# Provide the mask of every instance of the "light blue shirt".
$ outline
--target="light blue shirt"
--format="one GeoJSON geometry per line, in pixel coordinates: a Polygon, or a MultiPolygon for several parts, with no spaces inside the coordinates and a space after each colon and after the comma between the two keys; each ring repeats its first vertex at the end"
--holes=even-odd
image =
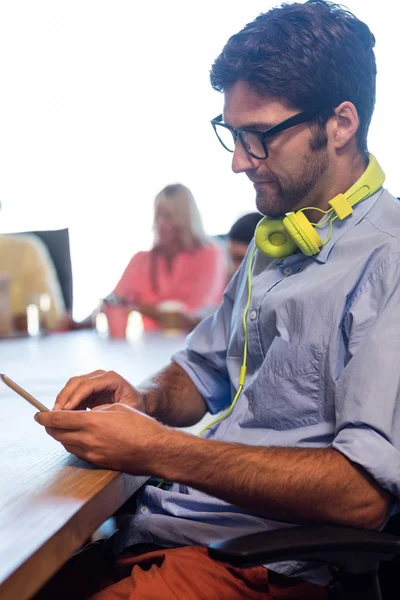
{"type": "MultiPolygon", "coordinates": [[[[343,221],[334,220],[332,238],[315,257],[307,257],[299,252],[282,260],[268,258],[259,251],[255,254],[252,280],[253,289],[248,318],[248,368],[243,392],[229,417],[206,432],[203,437],[264,447],[333,448],[363,468],[396,498],[400,496],[400,205],[387,191],[382,190],[355,206],[353,214],[343,221]]],[[[152,542],[167,547],[182,545],[203,545],[249,533],[293,526],[297,524],[265,518],[183,485],[175,484],[169,492],[148,485],[141,494],[137,515],[126,522],[113,543],[117,552],[129,544],[152,542]]],[[[247,299],[247,274],[249,255],[227,288],[221,305],[214,316],[204,320],[188,338],[187,348],[172,358],[187,372],[213,414],[228,408],[237,389],[244,344],[242,317],[247,299]]],[[[301,576],[312,581],[325,582],[323,572],[315,570],[315,565],[290,561],[269,566],[274,570],[290,576],[301,576]]],[[[329,230],[320,228],[321,237],[326,240],[329,230]]],[[[399,510],[395,500],[391,512],[399,510]]]]}

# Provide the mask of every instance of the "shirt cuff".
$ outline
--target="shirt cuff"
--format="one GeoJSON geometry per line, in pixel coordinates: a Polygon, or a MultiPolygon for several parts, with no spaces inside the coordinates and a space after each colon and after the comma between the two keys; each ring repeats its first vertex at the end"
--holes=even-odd
{"type": "Polygon", "coordinates": [[[400,451],[393,446],[390,442],[377,431],[364,425],[359,427],[351,426],[343,428],[338,434],[333,442],[332,447],[348,458],[348,459],[364,468],[381,487],[387,490],[398,499],[400,499],[400,451]]]}

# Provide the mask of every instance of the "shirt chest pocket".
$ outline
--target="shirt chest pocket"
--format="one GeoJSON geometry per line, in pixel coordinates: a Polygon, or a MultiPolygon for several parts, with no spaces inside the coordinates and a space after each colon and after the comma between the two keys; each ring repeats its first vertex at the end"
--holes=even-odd
{"type": "Polygon", "coordinates": [[[322,408],[324,352],[311,347],[299,346],[286,341],[279,337],[275,337],[268,351],[264,361],[258,373],[245,391],[249,404],[249,409],[256,423],[275,430],[283,430],[316,424],[320,420],[322,408]]]}

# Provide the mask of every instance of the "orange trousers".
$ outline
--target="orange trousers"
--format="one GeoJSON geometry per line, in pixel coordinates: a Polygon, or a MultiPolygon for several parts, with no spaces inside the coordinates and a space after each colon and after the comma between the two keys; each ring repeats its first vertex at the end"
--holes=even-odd
{"type": "Polygon", "coordinates": [[[209,557],[206,549],[199,547],[185,547],[173,549],[160,549],[150,552],[144,552],[145,548],[141,546],[129,548],[115,559],[105,551],[101,544],[95,543],[73,557],[35,597],[34,600],[242,600],[270,600],[274,599],[297,600],[326,600],[328,596],[327,591],[322,587],[296,579],[288,578],[269,571],[262,567],[254,567],[246,569],[237,568],[215,561],[209,557]]]}

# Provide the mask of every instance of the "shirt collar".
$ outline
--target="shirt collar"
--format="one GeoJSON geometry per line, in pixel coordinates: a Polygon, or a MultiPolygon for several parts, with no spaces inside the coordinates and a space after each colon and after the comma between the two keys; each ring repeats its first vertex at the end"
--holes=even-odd
{"type": "MultiPolygon", "coordinates": [[[[352,213],[342,221],[335,219],[332,224],[332,234],[328,242],[323,246],[318,254],[311,257],[317,261],[317,262],[324,263],[328,260],[329,255],[334,246],[343,235],[354,227],[367,215],[383,192],[383,188],[382,188],[366,199],[354,205],[352,213]]],[[[330,225],[328,221],[324,226],[316,228],[323,241],[329,236],[330,225]]]]}

